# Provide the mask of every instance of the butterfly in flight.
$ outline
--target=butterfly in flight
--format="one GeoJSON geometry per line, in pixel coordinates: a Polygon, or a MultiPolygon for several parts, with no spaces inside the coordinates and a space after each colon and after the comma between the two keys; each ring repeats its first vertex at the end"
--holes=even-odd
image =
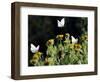
{"type": "Polygon", "coordinates": [[[64,27],[65,21],[64,17],[63,19],[62,17],[61,21],[57,20],[58,27],[64,27]]]}
{"type": "Polygon", "coordinates": [[[32,53],[34,53],[38,52],[40,46],[38,44],[37,48],[34,44],[29,45],[32,47],[30,49],[32,53]]]}

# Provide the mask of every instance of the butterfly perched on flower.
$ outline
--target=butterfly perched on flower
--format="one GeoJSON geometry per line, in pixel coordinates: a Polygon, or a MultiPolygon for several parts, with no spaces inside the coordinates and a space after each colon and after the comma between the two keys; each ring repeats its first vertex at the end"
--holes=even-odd
{"type": "Polygon", "coordinates": [[[62,17],[61,21],[57,20],[58,27],[64,27],[65,21],[64,17],[63,19],[62,17]]]}
{"type": "Polygon", "coordinates": [[[31,43],[30,47],[31,45],[31,48],[30,49],[32,53],[35,53],[39,51],[40,46],[38,44],[37,48],[34,44],[31,43]]]}
{"type": "Polygon", "coordinates": [[[74,44],[78,42],[78,39],[76,38],[73,37],[75,36],[71,36],[72,42],[74,44]]]}

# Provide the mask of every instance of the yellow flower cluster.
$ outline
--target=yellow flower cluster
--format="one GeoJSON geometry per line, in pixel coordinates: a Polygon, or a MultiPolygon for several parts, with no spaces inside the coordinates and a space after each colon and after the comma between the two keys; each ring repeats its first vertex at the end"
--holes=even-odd
{"type": "Polygon", "coordinates": [[[33,54],[32,59],[30,61],[31,64],[35,66],[50,65],[60,65],[75,64],[80,64],[78,63],[86,64],[87,62],[87,56],[85,55],[88,55],[87,50],[88,46],[87,48],[88,44],[87,46],[88,38],[88,36],[86,34],[81,36],[82,37],[78,38],[80,40],[75,43],[73,43],[73,38],[71,37],[70,39],[70,34],[68,33],[64,34],[65,35],[61,34],[60,34],[55,37],[57,38],[55,42],[55,39],[49,39],[46,43],[47,49],[45,55],[46,56],[42,55],[44,53],[39,52],[39,51],[33,54]],[[41,56],[43,56],[43,60],[42,58],[41,56]],[[56,42],[58,43],[55,43],[56,42]]]}
{"type": "Polygon", "coordinates": [[[83,47],[79,44],[74,44],[74,49],[77,51],[81,51],[79,50],[83,47]]]}
{"type": "MultiPolygon", "coordinates": [[[[57,39],[62,40],[64,37],[64,35],[62,34],[60,34],[56,36],[57,39]]],[[[71,34],[67,33],[65,35],[65,39],[69,39],[70,35],[71,34]]]]}
{"type": "Polygon", "coordinates": [[[80,44],[76,43],[77,44],[70,44],[69,47],[71,49],[73,49],[77,51],[80,51],[82,47],[80,44]]]}
{"type": "Polygon", "coordinates": [[[84,40],[88,40],[88,36],[87,35],[83,35],[81,38],[81,40],[86,41],[84,40]]]}
{"type": "Polygon", "coordinates": [[[42,54],[41,52],[35,52],[37,53],[33,54],[33,56],[31,60],[30,59],[30,63],[34,64],[38,63],[39,60],[42,54]]]}
{"type": "Polygon", "coordinates": [[[53,45],[54,43],[54,39],[51,39],[47,41],[46,45],[48,46],[49,45],[53,45]]]}
{"type": "Polygon", "coordinates": [[[62,33],[61,35],[57,35],[56,38],[60,40],[62,40],[64,36],[62,33]]]}

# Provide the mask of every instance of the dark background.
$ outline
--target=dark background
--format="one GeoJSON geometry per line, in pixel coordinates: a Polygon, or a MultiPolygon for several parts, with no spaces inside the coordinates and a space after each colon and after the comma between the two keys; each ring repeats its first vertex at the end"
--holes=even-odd
{"type": "Polygon", "coordinates": [[[88,19],[85,17],[62,17],[58,16],[60,17],[56,16],[40,16],[32,15],[28,15],[28,59],[29,61],[32,55],[33,55],[30,50],[30,45],[32,42],[35,46],[40,45],[40,47],[39,51],[43,52],[45,56],[46,46],[46,44],[45,46],[47,40],[52,39],[56,37],[56,35],[61,34],[63,34],[68,33],[76,38],[79,38],[81,34],[83,34],[86,30],[87,32],[87,23],[88,19]],[[62,20],[60,19],[65,18],[65,23],[64,27],[60,28],[59,26],[58,28],[57,21],[58,20],[62,20]]]}

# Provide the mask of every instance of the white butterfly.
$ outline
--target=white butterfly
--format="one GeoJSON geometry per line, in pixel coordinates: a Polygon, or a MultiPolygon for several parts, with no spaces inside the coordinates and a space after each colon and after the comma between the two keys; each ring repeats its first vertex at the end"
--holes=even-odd
{"type": "Polygon", "coordinates": [[[36,47],[32,44],[31,43],[31,48],[30,49],[32,53],[36,53],[39,49],[40,46],[39,45],[36,47]]]}
{"type": "Polygon", "coordinates": [[[74,43],[74,44],[78,42],[78,39],[76,39],[72,36],[71,35],[72,43],[74,43]]]}
{"type": "Polygon", "coordinates": [[[64,27],[65,21],[64,17],[63,19],[62,17],[61,21],[57,20],[58,26],[59,27],[64,27]]]}

